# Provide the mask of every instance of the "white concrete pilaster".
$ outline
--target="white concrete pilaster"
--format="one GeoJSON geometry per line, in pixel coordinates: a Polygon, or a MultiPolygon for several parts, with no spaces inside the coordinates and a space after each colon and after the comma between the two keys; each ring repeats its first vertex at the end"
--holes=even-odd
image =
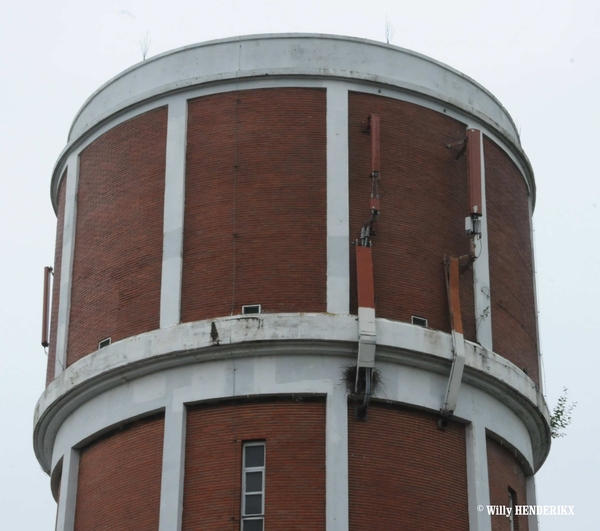
{"type": "Polygon", "coordinates": [[[169,101],[166,154],[166,166],[164,200],[163,256],[162,267],[160,314],[160,327],[164,328],[178,324],[180,320],[182,265],[185,191],[185,167],[187,120],[187,100],[183,96],[169,101]]]}
{"type": "Polygon", "coordinates": [[[532,273],[535,316],[537,351],[538,367],[538,386],[541,393],[544,394],[544,373],[542,356],[541,335],[540,337],[539,322],[538,297],[537,292],[537,275],[535,251],[535,232],[533,224],[533,213],[532,196],[530,195],[528,199],[530,227],[530,237],[532,264],[531,264],[533,275],[532,273]]]}
{"type": "Polygon", "coordinates": [[[349,500],[348,465],[348,412],[347,395],[344,386],[337,385],[327,394],[326,411],[326,531],[347,531],[349,527],[349,500]]]}
{"type": "Polygon", "coordinates": [[[327,312],[349,314],[349,247],[350,243],[349,230],[349,188],[348,183],[349,173],[348,150],[348,93],[347,86],[342,83],[330,83],[327,88],[327,251],[327,312]]]}
{"type": "Polygon", "coordinates": [[[75,242],[77,206],[77,196],[79,173],[79,152],[74,152],[69,155],[67,162],[67,174],[63,231],[63,239],[61,265],[61,275],[60,284],[57,334],[56,338],[55,377],[65,370],[67,361],[67,348],[70,312],[73,265],[75,242]]]}
{"type": "Polygon", "coordinates": [[[476,334],[477,340],[482,346],[491,351],[493,350],[492,329],[492,320],[490,286],[489,257],[489,245],[487,221],[487,215],[485,177],[485,164],[483,138],[483,132],[480,132],[481,174],[481,185],[482,207],[483,215],[481,218],[481,237],[475,240],[475,253],[478,257],[473,264],[474,294],[474,301],[476,324],[476,334]]]}
{"type": "Polygon", "coordinates": [[[491,531],[491,518],[487,511],[487,507],[490,503],[489,482],[487,456],[487,444],[485,428],[483,424],[471,423],[466,428],[467,477],[468,485],[469,522],[471,531],[491,531]]]}
{"type": "Polygon", "coordinates": [[[162,472],[160,508],[159,531],[177,531],[181,530],[183,502],[183,486],[185,463],[186,408],[181,402],[172,400],[170,405],[166,408],[165,415],[162,472]]]}
{"type": "Polygon", "coordinates": [[[71,449],[63,456],[62,470],[56,529],[58,531],[74,531],[75,515],[79,466],[79,451],[75,449],[71,449]]]}
{"type": "MultiPolygon", "coordinates": [[[[537,498],[536,493],[535,480],[534,476],[526,476],[526,500],[522,501],[518,501],[520,505],[537,505],[537,498]]],[[[528,516],[528,525],[529,531],[538,531],[539,527],[538,523],[538,519],[536,515],[532,514],[528,516]]]]}

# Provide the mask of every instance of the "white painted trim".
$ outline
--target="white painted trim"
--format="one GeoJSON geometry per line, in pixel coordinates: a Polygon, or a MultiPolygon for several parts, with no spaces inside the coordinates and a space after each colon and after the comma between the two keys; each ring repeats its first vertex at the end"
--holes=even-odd
{"type": "Polygon", "coordinates": [[[348,460],[348,403],[346,389],[341,385],[334,385],[332,391],[328,393],[326,406],[326,531],[349,531],[349,483],[348,460]]]}
{"type": "Polygon", "coordinates": [[[349,223],[349,181],[348,114],[348,93],[347,86],[342,83],[329,82],[327,89],[327,312],[332,313],[349,314],[349,304],[350,276],[349,272],[350,246],[349,223]]]}
{"type": "MultiPolygon", "coordinates": [[[[142,376],[122,373],[114,387],[104,386],[100,393],[89,392],[84,396],[71,400],[71,409],[66,404],[61,413],[55,416],[55,426],[48,426],[46,446],[54,451],[48,469],[54,469],[62,455],[74,446],[79,446],[100,433],[129,421],[171,408],[177,413],[185,404],[236,396],[312,394],[342,393],[331,397],[329,416],[337,426],[332,434],[330,450],[346,428],[341,411],[345,387],[341,380],[343,368],[355,359],[355,350],[335,352],[331,344],[328,349],[320,343],[311,347],[296,343],[271,351],[263,344],[252,350],[247,345],[242,353],[235,354],[228,348],[225,356],[217,359],[195,357],[193,363],[180,366],[163,366],[156,372],[142,376]]],[[[515,448],[526,462],[526,474],[533,469],[534,454],[530,428],[527,418],[515,411],[508,395],[479,388],[464,378],[454,416],[458,420],[476,422],[515,448]]],[[[375,398],[413,406],[438,413],[447,382],[447,376],[440,372],[432,372],[429,367],[419,368],[399,363],[399,359],[392,359],[389,354],[377,364],[387,383],[376,392],[375,398]]]]}
{"type": "Polygon", "coordinates": [[[545,393],[544,371],[542,353],[541,338],[539,324],[539,314],[537,288],[537,275],[535,249],[535,234],[533,218],[533,207],[531,195],[528,200],[530,229],[530,236],[532,263],[531,262],[532,272],[535,318],[536,335],[537,345],[538,369],[538,384],[541,395],[545,393]]]}
{"type": "Polygon", "coordinates": [[[187,101],[182,97],[169,102],[168,115],[164,201],[163,257],[162,266],[160,312],[160,328],[178,325],[180,321],[184,217],[185,193],[185,172],[187,121],[187,101]]]}
{"type": "Polygon", "coordinates": [[[77,197],[79,174],[79,154],[75,152],[70,154],[67,160],[67,177],[65,195],[65,203],[63,229],[63,237],[59,302],[55,355],[55,378],[66,369],[71,299],[74,254],[76,229],[77,205],[77,197]]]}
{"type": "MultiPolygon", "coordinates": [[[[185,323],[172,327],[148,332],[119,341],[83,357],[66,370],[68,374],[62,375],[48,386],[36,407],[36,422],[40,420],[48,408],[81,385],[90,383],[99,377],[118,371],[133,369],[136,365],[165,361],[168,365],[186,364],[189,357],[224,356],[220,352],[248,348],[253,349],[252,342],[267,342],[273,348],[292,342],[331,342],[330,349],[342,348],[347,352],[356,352],[358,337],[358,323],[355,315],[307,314],[262,314],[224,317],[218,319],[185,323]],[[210,336],[213,323],[218,334],[216,341],[210,336]]],[[[397,349],[406,359],[407,363],[433,367],[437,365],[436,371],[447,374],[452,358],[451,334],[400,322],[376,319],[378,343],[383,355],[397,349]]],[[[466,341],[466,366],[503,384],[517,392],[546,415],[547,409],[533,382],[517,367],[505,358],[466,341]]]]}
{"type": "Polygon", "coordinates": [[[452,414],[456,410],[464,369],[466,357],[465,352],[465,343],[463,334],[452,330],[453,358],[450,374],[448,380],[447,388],[444,401],[441,409],[443,413],[447,413],[452,414]]]}
{"type": "Polygon", "coordinates": [[[473,264],[474,298],[474,303],[476,326],[476,337],[478,342],[489,351],[493,351],[492,322],[492,311],[490,285],[489,256],[489,239],[487,221],[485,165],[483,134],[480,130],[481,176],[481,198],[483,214],[480,219],[481,237],[475,239],[475,253],[478,257],[473,264]]]}
{"type": "Polygon", "coordinates": [[[79,467],[79,451],[70,447],[64,454],[62,465],[62,471],[58,509],[56,531],[74,531],[79,467]]]}
{"type": "Polygon", "coordinates": [[[259,76],[316,76],[368,81],[394,86],[449,103],[479,117],[508,136],[514,144],[519,144],[518,134],[514,122],[502,104],[487,90],[471,78],[440,62],[412,51],[379,42],[349,37],[313,34],[270,34],[238,37],[196,44],[170,51],[137,64],[108,81],[87,100],[77,114],[68,138],[77,137],[104,118],[124,107],[172,91],[221,80],[233,83],[243,78],[259,76]]]}
{"type": "Polygon", "coordinates": [[[329,88],[378,95],[418,105],[446,115],[465,124],[467,128],[479,129],[500,146],[520,169],[530,194],[535,195],[535,188],[531,166],[524,152],[498,131],[482,120],[449,105],[426,96],[383,84],[374,85],[360,80],[345,80],[335,81],[322,75],[318,75],[311,77],[306,76],[296,77],[281,77],[275,78],[270,76],[243,78],[236,80],[235,84],[227,81],[217,80],[207,85],[187,87],[187,91],[173,93],[125,108],[111,115],[79,137],[73,138],[60,154],[54,168],[51,186],[51,197],[55,211],[57,207],[57,198],[58,183],[62,177],[68,156],[73,151],[79,152],[100,136],[117,125],[146,112],[164,106],[181,99],[188,100],[209,95],[230,92],[234,90],[248,90],[264,88],[298,87],[319,88],[329,88]]]}
{"type": "MultiPolygon", "coordinates": [[[[219,361],[237,365],[248,359],[257,360],[276,355],[293,356],[303,368],[290,368],[291,375],[302,374],[310,364],[302,361],[305,355],[318,355],[321,365],[334,364],[338,372],[334,379],[341,386],[339,369],[345,364],[340,355],[353,362],[357,356],[358,326],[356,316],[321,314],[260,314],[256,316],[237,316],[180,325],[143,334],[117,342],[77,361],[48,386],[36,407],[35,417],[34,448],[40,464],[48,471],[52,468],[52,455],[60,457],[57,448],[71,447],[65,442],[58,444],[57,435],[61,430],[73,431],[89,424],[87,417],[76,416],[87,403],[109,398],[111,391],[126,382],[134,396],[134,408],[128,411],[129,418],[166,408],[162,396],[168,370],[180,369],[188,376],[197,365],[207,367],[219,361]],[[163,382],[149,390],[142,382],[151,377],[163,382]],[[213,323],[218,333],[218,342],[210,339],[213,323]]],[[[548,410],[542,396],[528,377],[509,361],[470,342],[465,342],[466,363],[455,417],[470,420],[470,410],[475,407],[487,428],[509,442],[525,456],[533,471],[541,466],[549,450],[548,410]],[[522,427],[506,432],[506,422],[522,427]],[[494,397],[502,397],[501,409],[494,397]]],[[[452,358],[450,334],[407,324],[378,319],[378,366],[387,381],[400,382],[397,389],[383,388],[381,398],[427,408],[437,413],[443,400],[452,358]],[[437,383],[421,381],[428,373],[437,383]]],[[[252,387],[253,377],[232,370],[237,376],[228,387],[216,389],[214,394],[198,397],[192,393],[188,401],[267,392],[323,392],[323,388],[269,387],[252,387]]],[[[92,415],[97,424],[92,433],[119,422],[127,411],[123,405],[128,400],[125,396],[92,415]]],[[[211,378],[220,381],[232,372],[222,369],[211,378]]],[[[196,385],[205,392],[208,372],[196,385]]],[[[323,372],[315,368],[315,374],[319,379],[323,372]]]]}
{"type": "Polygon", "coordinates": [[[182,519],[185,461],[186,417],[186,409],[182,403],[171,401],[165,409],[165,420],[162,467],[160,508],[159,531],[177,531],[181,529],[182,519]]]}
{"type": "Polygon", "coordinates": [[[487,442],[485,426],[473,422],[466,427],[466,449],[468,492],[469,522],[471,531],[491,531],[491,518],[488,514],[486,508],[490,503],[489,481],[487,455],[487,442]],[[478,507],[483,507],[483,510],[478,510],[478,507]]]}
{"type": "MultiPolygon", "coordinates": [[[[535,479],[533,475],[530,475],[525,477],[526,487],[526,500],[523,502],[519,501],[519,505],[537,505],[537,497],[536,492],[535,479]]],[[[539,529],[538,517],[534,514],[530,514],[528,517],[528,525],[529,531],[538,531],[539,529]]]]}

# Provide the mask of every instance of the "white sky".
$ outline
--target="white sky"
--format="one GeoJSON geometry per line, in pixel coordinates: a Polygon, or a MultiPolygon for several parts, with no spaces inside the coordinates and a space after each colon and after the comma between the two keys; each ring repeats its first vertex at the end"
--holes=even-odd
{"type": "Polygon", "coordinates": [[[256,0],[78,1],[31,2],[25,0],[4,5],[0,22],[0,67],[3,108],[0,121],[0,151],[2,190],[0,197],[0,257],[0,417],[6,427],[0,441],[0,529],[53,531],[56,511],[47,476],[41,471],[32,451],[32,417],[35,404],[44,387],[46,356],[39,345],[43,266],[53,264],[56,219],[49,198],[49,183],[54,162],[65,144],[70,122],[87,97],[104,82],[141,59],[139,41],[149,32],[151,44],[148,56],[196,42],[244,34],[291,32],[329,33],[383,40],[386,15],[395,28],[392,43],[433,57],[469,75],[489,89],[506,106],[522,132],[522,144],[534,167],[537,185],[537,206],[534,214],[539,308],[547,398],[552,408],[564,387],[578,404],[566,438],[555,440],[548,460],[537,476],[538,504],[575,505],[576,516],[542,517],[542,531],[597,528],[597,476],[600,471],[600,453],[596,451],[600,429],[594,420],[600,367],[597,334],[600,324],[600,181],[598,170],[600,108],[597,102],[600,83],[600,2],[589,0],[510,0],[496,1],[474,0],[405,2],[379,0],[357,1],[306,0],[302,2],[256,0]]]}

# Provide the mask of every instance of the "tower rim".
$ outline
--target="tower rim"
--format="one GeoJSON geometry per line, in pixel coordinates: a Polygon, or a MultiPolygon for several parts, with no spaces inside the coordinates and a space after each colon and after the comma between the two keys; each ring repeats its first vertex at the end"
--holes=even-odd
{"type": "Polygon", "coordinates": [[[113,118],[145,103],[204,86],[219,84],[232,85],[231,91],[241,82],[253,79],[332,79],[379,86],[385,89],[415,94],[467,115],[475,123],[482,123],[505,141],[515,156],[522,163],[529,192],[535,206],[535,180],[531,164],[521,145],[517,127],[507,110],[491,92],[473,79],[450,66],[420,53],[393,45],[363,38],[314,33],[248,34],[247,35],[196,43],[168,51],[131,66],[105,83],[86,100],[75,116],[68,134],[68,142],[55,164],[51,187],[51,200],[56,211],[58,184],[64,162],[70,153],[96,130],[113,118]]]}

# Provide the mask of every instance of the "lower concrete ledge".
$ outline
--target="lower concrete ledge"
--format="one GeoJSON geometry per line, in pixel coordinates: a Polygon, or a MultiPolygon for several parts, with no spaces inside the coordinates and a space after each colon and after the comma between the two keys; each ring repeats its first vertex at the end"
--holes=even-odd
{"type": "MultiPolygon", "coordinates": [[[[358,343],[357,316],[333,314],[260,314],[249,316],[243,315],[177,325],[131,337],[94,352],[74,363],[50,384],[37,403],[35,412],[34,448],[39,462],[46,471],[50,471],[55,437],[65,419],[89,400],[122,384],[144,376],[177,367],[217,360],[279,355],[292,356],[312,355],[344,357],[355,360],[358,343]]],[[[484,391],[510,408],[521,420],[529,432],[533,454],[533,471],[537,470],[544,462],[550,447],[549,413],[543,397],[531,379],[508,360],[473,343],[465,342],[466,362],[463,383],[484,391]]],[[[378,318],[376,322],[378,339],[376,362],[411,367],[446,376],[450,370],[452,355],[450,334],[402,323],[378,318]]]]}

